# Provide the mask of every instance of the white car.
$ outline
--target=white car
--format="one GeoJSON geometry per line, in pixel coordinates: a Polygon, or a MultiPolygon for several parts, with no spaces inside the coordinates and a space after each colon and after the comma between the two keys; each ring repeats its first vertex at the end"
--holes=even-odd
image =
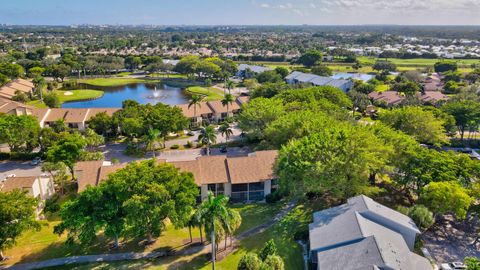
{"type": "Polygon", "coordinates": [[[452,262],[450,263],[445,263],[441,264],[441,269],[444,270],[452,270],[463,269],[467,269],[466,265],[464,263],[460,262],[452,262]]]}

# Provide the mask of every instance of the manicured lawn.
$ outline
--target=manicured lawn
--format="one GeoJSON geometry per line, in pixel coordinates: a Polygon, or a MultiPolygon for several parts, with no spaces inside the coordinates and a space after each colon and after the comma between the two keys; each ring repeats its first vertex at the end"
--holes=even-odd
{"type": "MultiPolygon", "coordinates": [[[[313,201],[311,202],[299,203],[284,219],[274,226],[261,233],[248,238],[241,241],[239,249],[216,263],[216,269],[221,270],[227,270],[236,269],[238,262],[245,253],[250,252],[258,252],[269,239],[273,239],[277,247],[279,255],[284,259],[285,265],[285,269],[292,270],[299,270],[303,269],[303,262],[302,249],[294,240],[295,233],[300,230],[306,230],[312,219],[312,213],[326,207],[324,203],[320,201],[313,201]]],[[[51,269],[73,269],[77,270],[96,269],[144,269],[157,270],[176,269],[181,270],[198,269],[207,270],[211,269],[211,265],[206,254],[194,254],[196,255],[179,257],[179,256],[149,260],[126,261],[116,262],[108,262],[73,266],[51,269]]],[[[268,205],[259,205],[255,206],[250,209],[245,205],[241,205],[237,207],[242,213],[244,220],[247,219],[245,213],[253,213],[255,209],[259,210],[259,214],[255,217],[269,220],[261,215],[269,215],[268,205]]],[[[278,204],[272,207],[280,207],[278,204]]],[[[248,222],[258,222],[253,220],[248,222]]]]}
{"type": "MultiPolygon", "coordinates": [[[[81,90],[55,90],[58,95],[61,104],[67,102],[72,101],[76,101],[93,99],[101,97],[104,93],[104,92],[100,90],[83,89],[81,90]],[[64,94],[68,92],[69,92],[73,93],[70,95],[66,95],[64,94]]],[[[44,103],[39,100],[35,100],[35,101],[28,102],[27,104],[34,106],[38,108],[45,108],[47,107],[44,103]]]]}
{"type": "Polygon", "coordinates": [[[105,78],[85,79],[79,80],[80,83],[84,83],[89,85],[98,86],[102,86],[106,87],[111,86],[121,86],[136,83],[142,83],[149,82],[154,83],[158,82],[158,80],[154,80],[138,78],[124,78],[114,77],[112,78],[105,78]]]}
{"type": "MultiPolygon", "coordinates": [[[[11,257],[6,263],[11,264],[21,262],[21,263],[44,260],[61,257],[80,255],[109,253],[113,252],[108,249],[109,240],[100,235],[98,241],[91,245],[84,247],[77,245],[69,246],[65,244],[66,235],[59,236],[53,233],[53,227],[59,223],[59,221],[43,221],[41,231],[28,231],[19,239],[16,246],[10,249],[6,250],[5,255],[11,257]]],[[[175,248],[182,247],[184,240],[189,239],[189,233],[188,228],[180,229],[176,229],[171,225],[167,225],[167,230],[157,240],[153,245],[146,247],[138,244],[140,240],[128,241],[124,247],[116,252],[124,252],[133,251],[137,252],[152,251],[168,247],[175,248]]],[[[243,223],[240,228],[239,233],[243,231],[263,223],[272,218],[281,208],[283,204],[262,204],[244,204],[234,205],[233,208],[237,209],[242,216],[243,223]]],[[[194,238],[200,238],[199,229],[195,228],[191,232],[194,238]]]]}
{"type": "Polygon", "coordinates": [[[186,91],[191,94],[196,94],[205,96],[205,100],[208,101],[215,100],[219,100],[223,98],[223,91],[213,87],[192,86],[187,88],[186,87],[186,91]]]}

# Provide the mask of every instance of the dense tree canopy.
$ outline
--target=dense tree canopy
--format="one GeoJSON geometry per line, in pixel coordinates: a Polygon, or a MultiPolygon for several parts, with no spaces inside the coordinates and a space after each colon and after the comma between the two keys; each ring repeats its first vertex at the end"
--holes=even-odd
{"type": "Polygon", "coordinates": [[[38,122],[35,117],[28,115],[17,116],[15,115],[0,115],[0,143],[7,143],[12,152],[18,152],[27,153],[31,152],[34,148],[38,146],[38,143],[40,131],[40,126],[38,122]]]}

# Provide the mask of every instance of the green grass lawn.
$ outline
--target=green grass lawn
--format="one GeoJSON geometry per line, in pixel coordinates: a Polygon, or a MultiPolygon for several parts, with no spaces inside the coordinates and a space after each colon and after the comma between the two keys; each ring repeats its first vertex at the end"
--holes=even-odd
{"type": "MultiPolygon", "coordinates": [[[[80,255],[109,253],[113,252],[108,249],[109,240],[104,238],[100,233],[98,240],[94,244],[83,247],[78,245],[69,246],[65,245],[66,235],[59,236],[53,233],[53,227],[60,221],[42,221],[42,227],[40,231],[29,231],[23,234],[18,240],[16,246],[3,252],[11,258],[7,262],[8,264],[21,263],[44,260],[61,257],[80,255]]],[[[188,228],[176,229],[171,225],[167,225],[167,230],[157,240],[153,245],[146,247],[138,244],[140,240],[135,240],[127,241],[125,246],[116,252],[130,252],[128,251],[143,252],[152,251],[168,247],[175,248],[181,247],[185,240],[189,239],[189,233],[188,228]]],[[[240,232],[261,224],[270,219],[280,210],[283,204],[280,203],[276,204],[242,204],[231,206],[239,211],[242,217],[243,223],[239,231],[240,232]]],[[[196,238],[200,237],[199,231],[196,227],[192,232],[193,237],[196,238]]]]}
{"type": "Polygon", "coordinates": [[[190,86],[192,87],[190,87],[186,88],[187,93],[192,94],[202,95],[205,96],[205,100],[208,101],[215,100],[219,100],[223,98],[223,91],[219,89],[212,87],[190,86]]]}
{"type": "Polygon", "coordinates": [[[145,83],[147,82],[156,83],[159,81],[157,80],[146,79],[140,78],[130,78],[114,77],[112,78],[105,78],[83,79],[78,81],[78,82],[90,85],[97,86],[109,87],[110,86],[121,86],[136,83],[145,83]]]}
{"type": "MultiPolygon", "coordinates": [[[[66,102],[77,101],[93,99],[103,96],[104,92],[100,90],[82,89],[80,90],[55,90],[55,91],[58,95],[61,104],[62,104],[66,102]],[[66,92],[70,92],[73,94],[71,95],[65,95],[66,92]]],[[[39,100],[35,100],[27,103],[29,105],[39,108],[47,108],[47,107],[44,103],[39,100]]]]}
{"type": "MultiPolygon", "coordinates": [[[[229,255],[216,263],[216,269],[221,270],[227,270],[236,269],[239,261],[244,254],[248,252],[259,252],[268,239],[273,239],[277,247],[279,255],[284,259],[285,265],[285,269],[292,270],[303,270],[303,264],[302,248],[294,241],[295,232],[308,229],[308,225],[312,220],[312,213],[326,207],[323,201],[311,201],[298,204],[287,216],[278,223],[264,232],[245,239],[241,241],[239,249],[229,255]]],[[[50,269],[73,269],[77,270],[96,269],[142,269],[159,270],[176,269],[180,270],[199,269],[206,270],[211,269],[211,265],[206,254],[194,254],[194,255],[181,257],[177,256],[148,260],[125,261],[115,262],[107,262],[55,268],[50,269]]],[[[261,218],[267,220],[272,217],[265,218],[270,212],[268,205],[256,205],[250,208],[248,205],[241,205],[237,207],[245,220],[247,216],[252,215],[247,219],[261,218]],[[253,215],[255,210],[258,210],[258,215],[253,215]]],[[[246,222],[254,222],[263,223],[262,221],[250,220],[246,222]]],[[[281,206],[273,205],[274,209],[281,206]]]]}
{"type": "Polygon", "coordinates": [[[378,84],[380,85],[376,85],[375,90],[375,91],[380,92],[388,91],[390,88],[391,87],[387,84],[378,84]]]}

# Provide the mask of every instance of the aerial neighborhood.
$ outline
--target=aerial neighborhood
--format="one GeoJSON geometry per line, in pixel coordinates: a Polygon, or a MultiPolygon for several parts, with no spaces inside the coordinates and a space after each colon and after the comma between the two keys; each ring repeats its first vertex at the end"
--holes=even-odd
{"type": "MultiPolygon", "coordinates": [[[[13,25],[0,17],[0,269],[142,269],[351,270],[368,269],[423,270],[480,269],[480,39],[478,26],[448,26],[449,22],[424,25],[371,24],[338,22],[339,26],[298,24],[313,11],[328,14],[337,7],[333,2],[321,9],[316,0],[299,3],[223,3],[216,6],[189,1],[189,5],[212,16],[214,9],[226,11],[225,20],[239,17],[227,10],[238,8],[254,20],[244,25],[213,24],[183,18],[187,24],[162,22],[145,7],[179,10],[179,3],[154,3],[140,7],[130,3],[111,9],[130,18],[127,9],[134,10],[152,23],[116,23],[107,11],[104,21],[91,17],[86,25],[65,17],[56,23],[36,18],[12,17],[13,25]],[[288,21],[287,13],[299,19],[290,25],[282,23],[288,21]],[[256,11],[271,15],[259,21],[256,11]]],[[[27,6],[25,0],[5,5],[7,10],[63,10],[74,15],[78,11],[65,3],[27,6]]],[[[81,10],[96,6],[86,14],[97,14],[111,0],[100,3],[86,1],[81,10]]],[[[365,10],[383,10],[377,3],[365,3],[365,10]]],[[[363,1],[351,1],[342,12],[363,1]]],[[[456,6],[447,12],[459,12],[456,6]]]]}

